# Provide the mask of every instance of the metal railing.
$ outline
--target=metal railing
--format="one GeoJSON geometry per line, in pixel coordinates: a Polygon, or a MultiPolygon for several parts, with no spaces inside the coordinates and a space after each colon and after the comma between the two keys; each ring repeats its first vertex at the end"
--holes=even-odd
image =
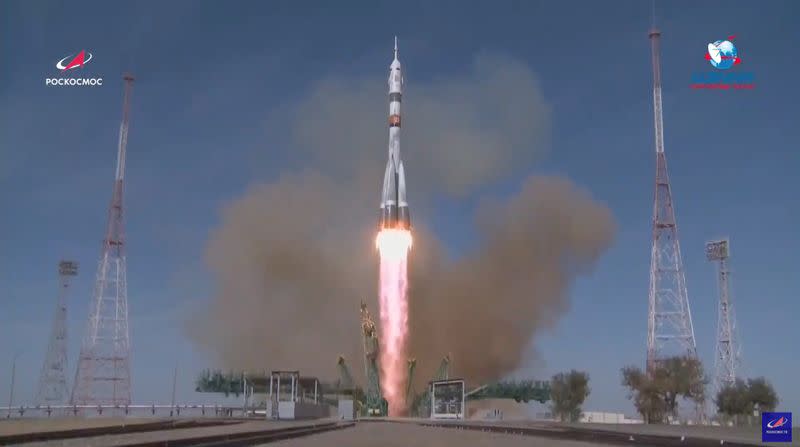
{"type": "Polygon", "coordinates": [[[74,416],[106,416],[139,417],[246,417],[257,416],[264,417],[265,406],[236,406],[213,404],[139,404],[135,405],[57,405],[37,406],[25,405],[0,407],[0,418],[40,418],[74,416]]]}

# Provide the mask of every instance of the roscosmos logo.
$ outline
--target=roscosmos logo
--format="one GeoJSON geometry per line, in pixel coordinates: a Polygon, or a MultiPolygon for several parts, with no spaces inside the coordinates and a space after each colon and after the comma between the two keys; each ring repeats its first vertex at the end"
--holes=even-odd
{"type": "MultiPolygon", "coordinates": [[[[71,74],[70,72],[75,69],[81,69],[93,59],[92,53],[82,49],[80,52],[70,54],[60,59],[55,65],[58,70],[63,74],[71,74]]],[[[46,78],[44,83],[48,86],[101,86],[104,79],[97,77],[63,77],[61,78],[46,78]]]]}
{"type": "Polygon", "coordinates": [[[792,412],[762,412],[762,442],[792,442],[792,412]]]}
{"type": "Polygon", "coordinates": [[[82,67],[89,62],[93,58],[92,54],[82,49],[77,55],[69,55],[61,59],[56,65],[59,70],[64,71],[76,68],[82,67]],[[70,62],[65,64],[68,59],[72,58],[70,62]]]}
{"type": "Polygon", "coordinates": [[[767,423],[767,428],[770,429],[774,429],[782,427],[789,423],[789,419],[787,417],[783,416],[782,417],[772,420],[767,423]]]}

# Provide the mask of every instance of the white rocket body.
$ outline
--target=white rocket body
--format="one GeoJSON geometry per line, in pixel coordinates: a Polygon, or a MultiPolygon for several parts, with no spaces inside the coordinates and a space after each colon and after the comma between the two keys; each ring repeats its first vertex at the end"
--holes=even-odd
{"type": "Polygon", "coordinates": [[[391,228],[410,229],[410,217],[408,204],[406,198],[406,185],[403,165],[400,153],[401,109],[403,80],[401,63],[398,59],[397,41],[395,37],[394,58],[391,64],[388,80],[389,100],[389,131],[388,158],[383,183],[380,208],[379,229],[391,228]]]}

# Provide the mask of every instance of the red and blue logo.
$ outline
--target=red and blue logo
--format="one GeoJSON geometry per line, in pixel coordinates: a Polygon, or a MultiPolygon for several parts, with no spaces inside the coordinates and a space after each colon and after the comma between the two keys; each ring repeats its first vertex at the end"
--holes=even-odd
{"type": "Polygon", "coordinates": [[[86,75],[83,69],[93,58],[93,53],[82,49],[80,52],[71,54],[60,59],[55,65],[63,77],[59,78],[49,77],[45,78],[45,85],[50,86],[102,86],[103,78],[99,77],[81,77],[86,75]]]}
{"type": "Polygon", "coordinates": [[[736,46],[732,42],[735,38],[735,36],[730,36],[726,39],[716,41],[708,44],[707,51],[705,58],[714,67],[722,70],[727,69],[733,66],[741,63],[736,46]]]}
{"type": "Polygon", "coordinates": [[[762,415],[762,442],[792,442],[792,416],[791,412],[764,412],[762,415]]]}
{"type": "Polygon", "coordinates": [[[90,61],[91,61],[93,57],[92,53],[88,52],[82,49],[76,56],[72,54],[65,57],[57,62],[56,67],[63,72],[76,68],[81,68],[90,61]],[[67,60],[70,60],[70,62],[66,63],[67,60]]]}
{"type": "Polygon", "coordinates": [[[705,60],[717,70],[708,72],[693,72],[691,88],[696,89],[737,90],[749,90],[755,88],[753,73],[729,69],[740,66],[742,62],[737,47],[732,42],[736,36],[729,36],[725,39],[719,39],[706,45],[705,60]]]}

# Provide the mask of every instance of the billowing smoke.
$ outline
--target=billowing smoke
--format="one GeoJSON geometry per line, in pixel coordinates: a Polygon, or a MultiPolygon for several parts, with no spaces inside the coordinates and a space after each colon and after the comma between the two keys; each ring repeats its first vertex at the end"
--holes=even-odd
{"type": "Polygon", "coordinates": [[[479,245],[471,252],[456,261],[420,266],[428,269],[413,276],[411,282],[411,350],[422,364],[437,365],[444,352],[452,354],[452,367],[457,374],[479,384],[520,367],[531,336],[540,330],[552,327],[569,307],[568,286],[575,276],[592,266],[609,245],[614,231],[611,213],[567,180],[553,177],[532,177],[527,180],[519,192],[506,203],[485,203],[478,211],[479,245]]]}
{"type": "MultiPolygon", "coordinates": [[[[530,166],[547,145],[550,115],[532,71],[513,59],[485,54],[477,56],[472,71],[463,78],[406,83],[402,144],[414,230],[414,245],[410,256],[411,355],[418,359],[419,380],[427,380],[445,354],[452,353],[454,373],[474,382],[497,378],[519,367],[531,340],[540,330],[553,326],[568,308],[568,286],[575,276],[590,268],[611,242],[615,225],[609,210],[567,180],[553,177],[529,178],[509,200],[487,199],[478,207],[474,224],[477,236],[467,253],[452,260],[425,223],[437,199],[458,199],[517,171],[514,166],[530,166]]],[[[188,324],[191,336],[215,357],[219,367],[238,369],[299,369],[302,373],[331,379],[336,373],[336,356],[345,355],[355,376],[363,378],[364,368],[358,304],[363,300],[377,316],[377,257],[375,239],[380,186],[386,154],[386,85],[383,76],[358,80],[330,79],[316,83],[309,95],[266,121],[270,135],[285,135],[304,170],[252,188],[226,207],[208,245],[207,256],[217,289],[208,306],[188,324]]]]}

